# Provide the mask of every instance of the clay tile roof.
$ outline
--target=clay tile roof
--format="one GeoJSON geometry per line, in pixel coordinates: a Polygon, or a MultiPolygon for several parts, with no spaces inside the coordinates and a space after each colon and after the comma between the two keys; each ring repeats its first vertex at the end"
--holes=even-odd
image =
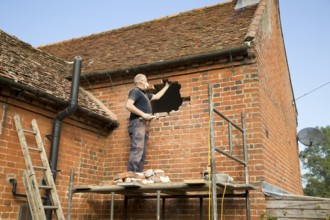
{"type": "Polygon", "coordinates": [[[40,49],[63,59],[68,60],[78,54],[84,59],[83,72],[94,72],[112,69],[123,69],[131,67],[195,55],[237,48],[244,46],[244,39],[257,7],[256,5],[237,11],[234,10],[236,1],[219,4],[212,6],[194,10],[126,27],[79,38],[69,40],[40,47],[40,49]]]}
{"type": "MultiPolygon", "coordinates": [[[[6,33],[0,30],[0,80],[3,84],[4,81],[8,83],[20,85],[32,89],[29,91],[35,91],[35,94],[41,94],[45,97],[51,98],[54,97],[54,100],[63,100],[63,102],[68,101],[70,97],[71,82],[61,76],[66,75],[71,75],[73,66],[62,60],[33,47],[6,33]]],[[[87,110],[87,113],[98,115],[110,121],[114,119],[107,115],[92,99],[80,92],[79,95],[79,106],[83,109],[87,110]]],[[[70,57],[71,61],[72,61],[74,57],[70,57]]]]}

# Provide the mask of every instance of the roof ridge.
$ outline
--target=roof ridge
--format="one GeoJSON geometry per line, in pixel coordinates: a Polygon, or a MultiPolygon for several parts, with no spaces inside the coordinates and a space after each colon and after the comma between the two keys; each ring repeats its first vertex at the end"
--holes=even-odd
{"type": "Polygon", "coordinates": [[[48,53],[36,47],[33,47],[31,44],[24,41],[20,39],[16,36],[8,33],[5,31],[1,29],[0,30],[0,35],[2,35],[2,34],[6,37],[8,37],[16,40],[21,46],[30,49],[28,50],[38,51],[39,53],[46,54],[50,58],[55,60],[59,62],[62,62],[68,64],[67,61],[64,60],[58,57],[48,53]]]}
{"type": "Polygon", "coordinates": [[[203,10],[214,7],[221,5],[228,4],[233,2],[233,0],[227,0],[226,2],[222,2],[211,5],[198,8],[192,9],[188,11],[185,11],[174,14],[169,15],[157,18],[150,21],[142,22],[144,23],[156,21],[168,18],[176,17],[176,16],[184,14],[193,12],[203,10]]]}
{"type": "Polygon", "coordinates": [[[76,37],[69,39],[61,41],[43,45],[38,46],[37,48],[41,48],[45,47],[58,45],[67,43],[71,41],[82,40],[89,38],[102,36],[107,34],[111,32],[119,31],[125,29],[133,28],[150,23],[158,22],[166,19],[176,17],[180,15],[186,14],[211,8],[221,5],[223,5],[235,2],[237,0],[229,0],[225,2],[222,2],[208,6],[192,9],[188,11],[185,11],[174,14],[168,15],[150,20],[142,22],[121,27],[105,31],[79,37],[76,37]]]}
{"type": "Polygon", "coordinates": [[[260,0],[260,3],[259,3],[254,15],[250,24],[248,28],[248,30],[244,38],[245,41],[250,41],[254,39],[256,35],[257,31],[259,28],[261,22],[262,16],[262,15],[264,12],[268,3],[268,0],[260,0]]]}

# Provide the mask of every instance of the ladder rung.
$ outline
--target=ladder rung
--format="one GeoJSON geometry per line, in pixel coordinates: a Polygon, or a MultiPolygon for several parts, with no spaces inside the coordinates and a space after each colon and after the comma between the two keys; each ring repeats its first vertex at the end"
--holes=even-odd
{"type": "Polygon", "coordinates": [[[42,170],[47,170],[47,167],[39,166],[33,166],[33,168],[34,168],[42,170]]]}
{"type": "Polygon", "coordinates": [[[36,135],[36,132],[32,130],[24,129],[22,129],[24,132],[31,133],[35,135],[36,135]]]}
{"type": "Polygon", "coordinates": [[[42,149],[41,149],[34,147],[27,147],[27,149],[37,151],[42,152],[42,149]]]}
{"type": "Polygon", "coordinates": [[[49,190],[54,188],[52,186],[42,185],[38,187],[40,188],[38,189],[49,189],[49,190]]]}
{"type": "Polygon", "coordinates": [[[44,206],[44,209],[50,209],[55,210],[53,209],[58,209],[58,206],[44,206]]]}

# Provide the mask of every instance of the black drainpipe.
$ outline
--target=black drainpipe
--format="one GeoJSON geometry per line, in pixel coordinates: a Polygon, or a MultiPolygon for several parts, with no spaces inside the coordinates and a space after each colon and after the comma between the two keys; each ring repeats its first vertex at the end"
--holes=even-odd
{"type": "MultiPolygon", "coordinates": [[[[11,183],[13,187],[12,190],[12,195],[16,197],[23,197],[27,198],[27,196],[28,195],[24,194],[17,193],[17,179],[15,178],[11,178],[10,180],[9,178],[9,183],[11,183]]],[[[41,199],[43,199],[43,200],[47,198],[42,196],[41,199]]]]}
{"type": "MultiPolygon", "coordinates": [[[[56,115],[54,119],[52,134],[52,139],[50,151],[50,166],[53,176],[54,182],[56,181],[57,163],[58,159],[59,145],[60,139],[61,125],[63,120],[71,115],[77,110],[78,106],[78,98],[80,81],[81,67],[82,59],[79,55],[74,58],[74,64],[72,78],[71,90],[69,103],[68,107],[63,110],[56,115]]],[[[49,220],[51,220],[52,216],[52,210],[46,210],[47,218],[49,220]]],[[[50,199],[48,194],[47,204],[50,205],[50,199]]]]}
{"type": "Polygon", "coordinates": [[[21,194],[17,193],[17,180],[15,178],[11,178],[10,180],[9,178],[9,182],[13,185],[12,192],[12,194],[16,197],[27,197],[27,195],[25,194],[21,194]]]}

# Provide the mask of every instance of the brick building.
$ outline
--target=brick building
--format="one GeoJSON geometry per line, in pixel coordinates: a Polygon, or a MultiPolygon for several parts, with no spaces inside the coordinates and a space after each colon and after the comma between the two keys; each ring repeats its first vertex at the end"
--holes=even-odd
{"type": "MultiPolygon", "coordinates": [[[[169,115],[152,121],[149,145],[145,169],[163,169],[173,182],[199,178],[208,165],[209,122],[208,85],[213,85],[213,104],[227,117],[237,124],[241,124],[241,113],[245,117],[249,180],[257,189],[250,192],[251,219],[259,219],[266,214],[265,196],[261,190],[261,182],[264,181],[294,194],[302,194],[296,132],[297,114],[287,61],[281,27],[278,0],[262,0],[249,6],[243,4],[252,1],[234,1],[194,10],[123,28],[35,48],[4,32],[0,32],[0,74],[2,119],[1,123],[0,158],[1,182],[0,219],[17,219],[22,205],[26,203],[26,198],[12,196],[12,186],[7,180],[15,177],[18,183],[16,192],[25,194],[21,176],[25,166],[13,120],[14,114],[19,114],[25,127],[33,118],[37,119],[46,149],[50,152],[50,140],[46,137],[52,133],[53,117],[67,105],[70,92],[70,80],[72,65],[65,61],[71,61],[79,54],[83,60],[81,85],[84,89],[79,92],[79,108],[75,114],[64,120],[58,157],[57,187],[64,212],[67,212],[70,169],[75,168],[75,185],[98,185],[103,181],[111,181],[114,175],[126,171],[128,158],[129,140],[127,129],[129,113],[125,108],[128,91],[133,87],[133,78],[138,73],[145,73],[152,84],[160,87],[162,78],[177,82],[174,90],[165,96],[163,102],[174,105],[173,111],[165,110],[169,115]],[[178,93],[181,98],[173,103],[173,95],[178,93]]],[[[108,219],[111,195],[105,194],[86,194],[73,195],[71,215],[72,219],[108,219]]],[[[184,199],[169,200],[166,204],[166,219],[196,219],[199,214],[199,201],[184,199]]],[[[155,200],[130,200],[128,207],[130,219],[153,219],[155,200]]],[[[236,183],[244,182],[244,169],[235,162],[222,156],[216,156],[217,171],[231,175],[236,183]]],[[[245,219],[245,204],[241,198],[225,198],[224,209],[225,219],[245,219]]],[[[215,119],[215,144],[228,151],[226,122],[215,119]]],[[[238,138],[233,140],[233,152],[238,158],[243,158],[242,141],[238,138]]],[[[122,203],[115,203],[115,219],[120,219],[124,214],[122,203]]],[[[161,102],[153,106],[162,111],[161,102]]],[[[203,206],[207,209],[209,201],[204,201],[203,206]]],[[[124,200],[118,194],[116,200],[124,200]]],[[[234,137],[240,136],[234,132],[234,137]]]]}

